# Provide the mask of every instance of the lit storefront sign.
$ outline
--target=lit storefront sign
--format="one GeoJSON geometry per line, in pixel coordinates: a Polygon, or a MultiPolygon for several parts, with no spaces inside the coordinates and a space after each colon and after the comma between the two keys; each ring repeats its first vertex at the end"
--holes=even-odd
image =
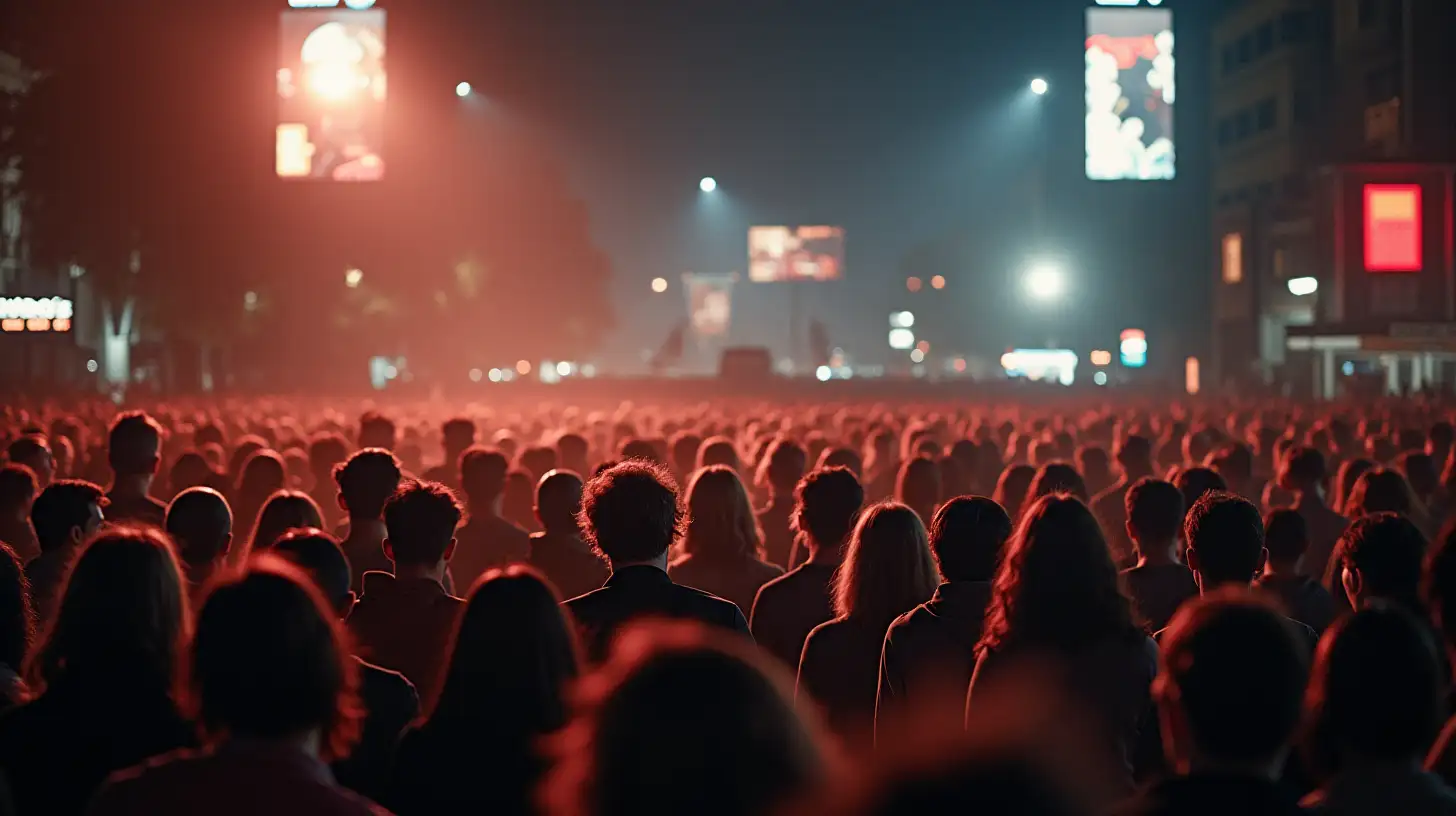
{"type": "Polygon", "coordinates": [[[1423,267],[1422,235],[1422,199],[1420,186],[1412,184],[1393,185],[1379,184],[1367,184],[1364,189],[1365,265],[1368,272],[1418,272],[1423,267]]]}
{"type": "Polygon", "coordinates": [[[67,332],[71,330],[74,309],[71,299],[58,297],[42,298],[20,297],[0,297],[0,332],[67,332]]]}

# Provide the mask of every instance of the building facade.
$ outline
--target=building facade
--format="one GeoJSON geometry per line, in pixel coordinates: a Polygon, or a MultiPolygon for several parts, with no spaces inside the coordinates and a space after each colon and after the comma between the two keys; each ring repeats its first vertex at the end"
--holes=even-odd
{"type": "Polygon", "coordinates": [[[1449,306],[1456,291],[1449,279],[1451,207],[1447,163],[1456,160],[1455,54],[1443,40],[1456,22],[1456,4],[1437,0],[1248,0],[1229,9],[1214,30],[1213,122],[1217,130],[1213,160],[1213,270],[1214,364],[1219,381],[1232,384],[1277,385],[1334,396],[1376,367],[1380,383],[1411,385],[1412,360],[1403,379],[1390,376],[1390,355],[1335,361],[1336,378],[1326,376],[1324,356],[1312,364],[1306,338],[1357,327],[1362,332],[1388,333],[1393,324],[1456,320],[1449,306]],[[1397,270],[1366,257],[1379,248],[1382,217],[1393,212],[1415,225],[1419,255],[1397,270]]]}

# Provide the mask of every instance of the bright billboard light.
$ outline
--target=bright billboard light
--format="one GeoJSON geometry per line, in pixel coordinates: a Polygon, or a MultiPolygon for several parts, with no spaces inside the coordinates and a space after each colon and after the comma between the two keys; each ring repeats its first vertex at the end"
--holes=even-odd
{"type": "Polygon", "coordinates": [[[1176,96],[1176,67],[1174,53],[1173,15],[1170,9],[1144,8],[1088,8],[1085,52],[1086,142],[1086,177],[1093,180],[1172,180],[1176,175],[1174,119],[1176,96]]]}
{"type": "Polygon", "coordinates": [[[915,315],[909,311],[892,312],[889,319],[891,328],[903,328],[907,329],[915,327],[915,315]]]}
{"type": "Polygon", "coordinates": [[[1314,293],[1318,291],[1318,280],[1313,277],[1298,277],[1292,278],[1287,282],[1288,291],[1293,295],[1298,296],[1306,296],[1314,293]]]}
{"type": "Polygon", "coordinates": [[[1119,348],[1121,365],[1128,368],[1141,368],[1147,364],[1148,346],[1145,332],[1138,329],[1128,329],[1121,332],[1119,348]]]}
{"type": "Polygon", "coordinates": [[[840,280],[843,276],[845,232],[843,228],[832,226],[757,226],[750,228],[748,237],[749,251],[749,277],[752,282],[816,281],[840,280]]]}
{"type": "Polygon", "coordinates": [[[891,348],[897,350],[908,350],[914,347],[916,342],[914,332],[907,328],[895,328],[890,331],[888,335],[888,343],[891,348]]]}
{"type": "Polygon", "coordinates": [[[344,8],[293,9],[281,13],[280,61],[277,70],[278,120],[275,145],[275,170],[278,177],[356,181],[381,180],[385,169],[383,153],[384,112],[387,89],[385,50],[386,11],[355,2],[344,8]]]}
{"type": "Polygon", "coordinates": [[[1065,293],[1066,283],[1063,271],[1058,265],[1048,262],[1042,262],[1033,265],[1028,269],[1025,278],[1025,285],[1027,292],[1033,299],[1041,301],[1051,301],[1059,298],[1065,293]]]}
{"type": "Polygon", "coordinates": [[[1058,382],[1063,385],[1070,385],[1074,384],[1078,358],[1074,351],[1063,349],[1017,349],[1006,353],[1001,358],[1001,366],[1009,378],[1058,382]]]}
{"type": "Polygon", "coordinates": [[[1422,231],[1422,199],[1420,186],[1412,184],[1394,185],[1365,185],[1364,206],[1365,265],[1368,272],[1406,272],[1421,271],[1423,264],[1422,231]]]}

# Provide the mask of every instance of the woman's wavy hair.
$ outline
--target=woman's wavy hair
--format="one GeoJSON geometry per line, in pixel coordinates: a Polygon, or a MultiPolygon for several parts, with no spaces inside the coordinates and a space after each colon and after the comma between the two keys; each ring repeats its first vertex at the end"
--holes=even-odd
{"type": "Polygon", "coordinates": [[[697,471],[691,479],[686,500],[688,515],[685,535],[680,546],[683,553],[713,560],[725,560],[739,558],[761,558],[763,553],[763,536],[752,508],[746,488],[734,470],[720,464],[697,471]]]}

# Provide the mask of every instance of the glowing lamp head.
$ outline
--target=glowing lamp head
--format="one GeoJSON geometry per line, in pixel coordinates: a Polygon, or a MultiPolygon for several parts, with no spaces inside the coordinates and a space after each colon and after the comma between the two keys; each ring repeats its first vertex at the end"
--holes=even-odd
{"type": "Polygon", "coordinates": [[[1293,295],[1299,297],[1310,295],[1318,291],[1318,280],[1313,277],[1296,277],[1288,280],[1287,285],[1288,291],[1293,295]]]}
{"type": "Polygon", "coordinates": [[[651,284],[651,288],[654,293],[662,294],[666,292],[668,288],[668,282],[665,278],[659,277],[652,280],[651,284]]]}
{"type": "Polygon", "coordinates": [[[1035,300],[1047,302],[1060,298],[1065,292],[1065,278],[1062,269],[1057,265],[1047,262],[1042,262],[1034,265],[1026,272],[1025,283],[1027,293],[1035,300]]]}
{"type": "Polygon", "coordinates": [[[1044,78],[1038,77],[1032,80],[1030,84],[1030,89],[1032,93],[1038,96],[1044,96],[1049,90],[1049,84],[1044,78]]]}
{"type": "Polygon", "coordinates": [[[351,268],[346,271],[345,279],[345,283],[348,288],[356,288],[361,284],[363,277],[363,271],[357,268],[351,268]]]}
{"type": "Polygon", "coordinates": [[[701,178],[699,185],[699,189],[705,193],[713,193],[717,188],[717,182],[712,176],[701,178]]]}
{"type": "Polygon", "coordinates": [[[464,98],[470,96],[473,90],[470,82],[459,82],[455,88],[456,97],[464,98]]]}

